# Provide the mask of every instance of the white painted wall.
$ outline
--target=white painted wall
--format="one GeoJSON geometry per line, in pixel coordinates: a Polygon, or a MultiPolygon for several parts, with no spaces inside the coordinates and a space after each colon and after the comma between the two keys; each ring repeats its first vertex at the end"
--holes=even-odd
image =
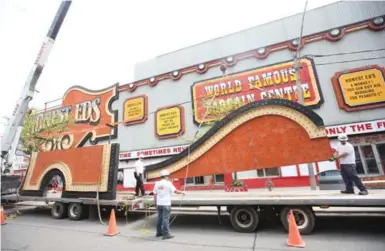
{"type": "Polygon", "coordinates": [[[298,175],[297,172],[296,165],[291,165],[289,166],[285,166],[281,167],[281,176],[284,177],[296,177],[298,175]]]}

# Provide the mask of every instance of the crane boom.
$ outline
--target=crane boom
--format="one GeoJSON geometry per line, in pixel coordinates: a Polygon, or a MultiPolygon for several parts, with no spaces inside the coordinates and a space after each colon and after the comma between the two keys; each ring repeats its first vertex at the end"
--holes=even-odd
{"type": "Polygon", "coordinates": [[[16,150],[16,146],[20,136],[21,131],[19,127],[21,127],[26,114],[28,110],[29,103],[33,98],[37,82],[43,70],[49,55],[57,36],[63,22],[72,2],[71,0],[63,0],[59,8],[47,34],[39,51],[36,60],[35,60],[31,71],[26,81],[23,89],[9,119],[8,125],[6,126],[1,144],[1,158],[5,160],[6,164],[10,166],[12,162],[11,157],[16,150]]]}

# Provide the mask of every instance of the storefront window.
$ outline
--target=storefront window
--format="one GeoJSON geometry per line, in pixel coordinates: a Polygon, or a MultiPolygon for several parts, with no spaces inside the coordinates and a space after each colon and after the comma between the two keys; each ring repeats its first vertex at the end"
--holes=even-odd
{"type": "Polygon", "coordinates": [[[377,151],[378,151],[379,159],[380,159],[379,161],[383,171],[385,174],[385,143],[381,144],[376,145],[377,151]]]}
{"type": "Polygon", "coordinates": [[[204,184],[204,177],[202,176],[198,176],[196,177],[191,177],[186,179],[186,184],[194,184],[199,185],[204,184]]]}
{"type": "Polygon", "coordinates": [[[258,177],[275,177],[280,175],[279,170],[279,168],[266,168],[262,169],[257,169],[257,173],[258,177]]]}
{"type": "Polygon", "coordinates": [[[358,146],[354,146],[355,153],[356,159],[356,169],[358,174],[365,174],[363,163],[362,163],[359,151],[358,146]]]}
{"type": "Polygon", "coordinates": [[[217,183],[224,183],[224,175],[222,174],[218,174],[220,175],[214,175],[214,182],[217,183]]]}
{"type": "Polygon", "coordinates": [[[377,163],[373,150],[372,145],[363,145],[365,146],[361,146],[362,155],[366,165],[368,174],[379,174],[379,169],[377,165],[377,163]]]}
{"type": "Polygon", "coordinates": [[[356,157],[356,167],[358,174],[363,175],[384,175],[385,171],[385,143],[380,143],[366,144],[358,145],[354,146],[356,157]]]}

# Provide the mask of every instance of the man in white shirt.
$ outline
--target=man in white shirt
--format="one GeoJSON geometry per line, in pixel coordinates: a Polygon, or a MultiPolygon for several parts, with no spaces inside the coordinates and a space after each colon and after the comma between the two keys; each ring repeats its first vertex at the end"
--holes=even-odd
{"type": "Polygon", "coordinates": [[[182,191],[177,190],[173,184],[168,178],[170,173],[166,170],[162,170],[160,174],[161,176],[161,180],[157,181],[155,185],[153,190],[154,196],[154,202],[157,209],[157,214],[158,214],[156,226],[156,237],[163,236],[162,240],[174,238],[170,234],[169,226],[169,222],[171,211],[171,201],[173,193],[185,195],[182,191]]]}
{"type": "Polygon", "coordinates": [[[139,189],[141,193],[141,197],[145,195],[145,190],[144,186],[143,181],[144,165],[142,161],[142,157],[139,157],[135,164],[135,169],[134,174],[136,181],[135,195],[138,196],[139,196],[139,189]]]}
{"type": "Polygon", "coordinates": [[[337,151],[332,159],[333,160],[339,159],[340,163],[341,174],[345,184],[346,188],[345,190],[341,191],[341,193],[348,194],[354,194],[353,182],[360,191],[358,195],[367,195],[368,193],[367,189],[363,184],[361,180],[358,176],[356,169],[356,160],[354,147],[348,142],[348,138],[346,134],[340,134],[338,137],[339,142],[337,146],[337,151]]]}

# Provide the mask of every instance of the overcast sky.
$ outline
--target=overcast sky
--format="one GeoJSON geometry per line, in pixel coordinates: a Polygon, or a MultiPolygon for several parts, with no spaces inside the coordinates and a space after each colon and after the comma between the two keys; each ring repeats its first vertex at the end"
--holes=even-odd
{"type": "MultiPolygon", "coordinates": [[[[123,0],[74,0],[67,15],[36,88],[41,93],[36,93],[31,106],[44,109],[44,103],[61,97],[68,88],[74,85],[79,85],[92,89],[100,89],[117,82],[124,84],[134,80],[133,66],[136,62],[150,59],[158,55],[173,51],[208,40],[301,12],[304,8],[305,0],[185,0],[143,0],[139,1],[123,0]]],[[[62,0],[0,0],[0,136],[6,121],[2,116],[9,116],[23,87],[39,49],[62,0]]],[[[308,10],[337,1],[335,0],[309,0],[308,10]]]]}

